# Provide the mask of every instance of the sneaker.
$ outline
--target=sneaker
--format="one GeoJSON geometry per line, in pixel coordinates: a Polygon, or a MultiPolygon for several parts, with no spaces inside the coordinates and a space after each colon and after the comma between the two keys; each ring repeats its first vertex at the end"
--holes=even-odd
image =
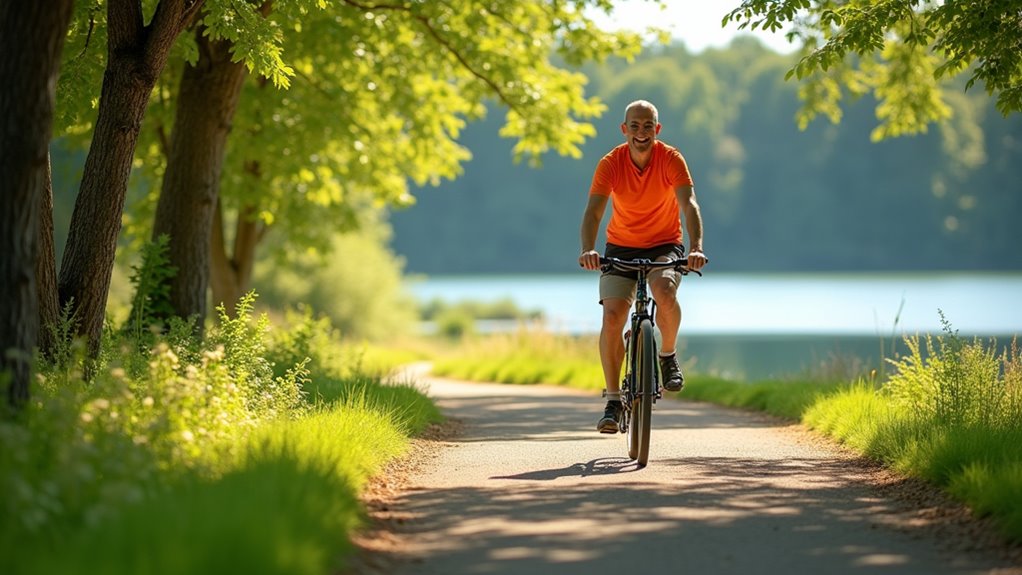
{"type": "Polygon", "coordinates": [[[662,384],[664,389],[671,392],[676,392],[681,391],[684,385],[684,378],[675,353],[668,356],[661,356],[659,360],[662,378],[662,384]]]}
{"type": "Polygon", "coordinates": [[[623,407],[620,401],[608,401],[605,410],[603,417],[599,421],[597,425],[597,430],[601,433],[611,434],[619,432],[619,423],[623,411],[623,407]]]}

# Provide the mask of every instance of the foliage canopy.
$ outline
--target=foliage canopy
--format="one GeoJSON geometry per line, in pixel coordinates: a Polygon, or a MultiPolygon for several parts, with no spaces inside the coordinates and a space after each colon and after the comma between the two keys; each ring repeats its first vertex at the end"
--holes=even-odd
{"type": "MultiPolygon", "coordinates": [[[[413,204],[407,183],[426,185],[458,177],[471,154],[458,140],[467,123],[485,116],[488,102],[496,102],[506,113],[501,134],[515,140],[514,156],[537,163],[547,151],[579,158],[583,141],[596,133],[590,121],[606,109],[600,99],[585,94],[586,77],[574,69],[584,61],[601,61],[611,55],[632,59],[642,47],[637,33],[601,31],[588,15],[592,10],[611,12],[614,4],[606,0],[538,1],[459,0],[451,2],[324,0],[277,0],[263,6],[239,0],[205,0],[202,22],[211,38],[230,40],[235,58],[245,62],[250,72],[233,123],[220,190],[226,208],[257,207],[252,213],[264,224],[274,226],[298,245],[328,250],[333,232],[352,227],[369,206],[413,204]],[[330,222],[324,226],[308,226],[312,220],[330,222]]],[[[87,134],[91,129],[106,56],[103,0],[92,0],[78,6],[60,87],[59,133],[67,137],[87,134]]],[[[167,133],[173,121],[179,72],[199,59],[194,34],[182,34],[154,92],[136,155],[136,165],[158,182],[166,162],[167,133]]],[[[129,221],[137,236],[145,236],[150,207],[133,214],[129,221]]]]}
{"type": "Polygon", "coordinates": [[[879,102],[876,111],[880,124],[873,134],[874,139],[926,131],[927,124],[948,118],[952,113],[939,89],[939,81],[967,73],[966,90],[981,80],[988,94],[996,97],[996,106],[1004,116],[1022,110],[1022,6],[1018,0],[975,0],[964,2],[921,0],[746,0],[723,18],[723,24],[736,21],[741,29],[764,29],[775,31],[788,27],[788,38],[802,42],[803,56],[787,74],[805,82],[800,92],[805,104],[799,118],[802,126],[821,113],[836,122],[842,116],[838,104],[845,93],[855,96],[872,93],[879,102]]]}

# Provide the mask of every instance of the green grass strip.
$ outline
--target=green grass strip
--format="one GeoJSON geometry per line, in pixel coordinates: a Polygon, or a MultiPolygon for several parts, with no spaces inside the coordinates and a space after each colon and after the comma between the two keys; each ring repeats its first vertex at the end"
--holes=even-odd
{"type": "Polygon", "coordinates": [[[349,535],[363,520],[358,494],[372,475],[380,471],[384,463],[406,451],[409,434],[440,418],[431,401],[412,387],[383,385],[368,380],[350,385],[335,401],[321,403],[312,413],[296,420],[275,422],[258,428],[222,467],[230,470],[215,479],[189,474],[165,490],[58,538],[61,542],[59,551],[51,548],[53,537],[21,542],[17,572],[29,575],[54,573],[155,575],[225,573],[309,575],[329,573],[343,566],[345,556],[351,551],[349,535]]]}

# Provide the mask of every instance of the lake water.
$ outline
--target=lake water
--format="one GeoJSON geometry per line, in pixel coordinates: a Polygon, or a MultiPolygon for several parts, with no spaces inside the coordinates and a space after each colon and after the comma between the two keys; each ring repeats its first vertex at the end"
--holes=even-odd
{"type": "MultiPolygon", "coordinates": [[[[882,343],[899,340],[904,335],[941,332],[940,311],[961,335],[996,336],[1000,340],[1022,332],[1022,273],[847,274],[749,274],[707,273],[704,277],[688,276],[678,292],[684,315],[680,346],[701,370],[755,378],[777,376],[813,369],[815,364],[851,355],[876,364],[882,343]]],[[[488,302],[509,298],[522,309],[542,311],[549,330],[573,334],[598,333],[601,312],[597,300],[598,274],[581,272],[560,276],[448,276],[428,278],[410,285],[412,293],[423,302],[437,298],[450,302],[469,300],[488,302]]]]}

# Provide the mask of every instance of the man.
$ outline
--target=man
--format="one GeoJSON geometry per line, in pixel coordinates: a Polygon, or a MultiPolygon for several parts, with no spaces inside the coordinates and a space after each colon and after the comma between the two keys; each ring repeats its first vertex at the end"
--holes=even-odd
{"type": "MultiPolygon", "coordinates": [[[[688,267],[698,271],[707,261],[703,251],[702,221],[691,178],[685,160],[678,150],[656,139],[661,129],[656,107],[648,101],[638,100],[627,106],[621,129],[625,141],[601,159],[595,171],[581,225],[581,253],[578,264],[588,270],[598,270],[600,254],[594,247],[608,200],[612,198],[612,215],[607,228],[606,256],[624,259],[647,258],[656,261],[670,261],[684,257],[682,218],[689,237],[688,267]]],[[[603,315],[599,346],[608,402],[596,429],[602,433],[617,433],[621,418],[620,377],[625,351],[622,333],[635,297],[636,278],[609,271],[601,276],[599,287],[603,315]]],[[[657,270],[648,276],[650,290],[656,303],[656,323],[662,335],[662,346],[659,360],[664,388],[669,391],[681,391],[684,381],[676,354],[676,340],[681,318],[681,309],[675,296],[682,274],[673,270],[657,270]]]]}

